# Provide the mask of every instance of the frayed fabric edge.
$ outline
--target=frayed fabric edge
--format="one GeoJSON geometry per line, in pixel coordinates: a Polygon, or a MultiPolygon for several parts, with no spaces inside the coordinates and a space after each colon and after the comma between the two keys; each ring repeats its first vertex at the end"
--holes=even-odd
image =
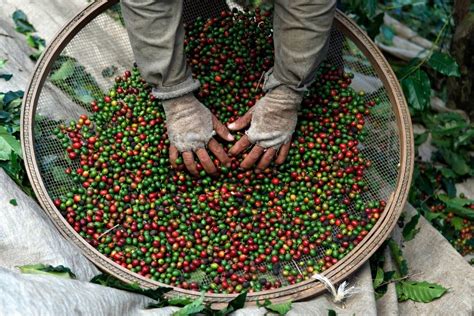
{"type": "Polygon", "coordinates": [[[349,285],[347,281],[342,282],[337,289],[333,283],[326,277],[320,274],[316,274],[311,277],[323,283],[327,290],[328,290],[332,297],[333,302],[338,304],[342,303],[349,298],[355,294],[359,293],[361,289],[359,289],[354,286],[347,286],[349,285]]]}
{"type": "Polygon", "coordinates": [[[152,95],[156,98],[162,100],[167,100],[183,96],[196,90],[200,88],[200,82],[190,77],[180,84],[169,87],[154,87],[152,90],[152,95]]]}

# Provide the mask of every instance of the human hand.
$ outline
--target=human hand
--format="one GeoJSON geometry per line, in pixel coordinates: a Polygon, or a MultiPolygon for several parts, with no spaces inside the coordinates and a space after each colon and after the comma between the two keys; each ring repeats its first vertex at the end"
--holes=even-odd
{"type": "Polygon", "coordinates": [[[295,129],[297,121],[297,114],[299,106],[302,100],[302,92],[295,91],[283,85],[281,85],[270,91],[261,99],[243,116],[236,121],[228,125],[229,129],[237,131],[242,129],[251,124],[246,133],[229,151],[229,155],[235,156],[241,153],[253,144],[255,144],[253,148],[242,162],[241,167],[247,169],[257,163],[256,170],[262,170],[267,168],[276,155],[275,163],[282,164],[285,160],[288,154],[291,144],[291,137],[295,129]]]}
{"type": "Polygon", "coordinates": [[[234,138],[223,124],[201,103],[191,93],[180,97],[162,101],[166,116],[166,122],[169,140],[171,144],[169,150],[169,158],[172,166],[177,169],[177,162],[176,162],[181,152],[184,164],[190,173],[196,176],[199,175],[194,155],[195,153],[203,168],[208,174],[213,175],[217,174],[217,169],[210,157],[206,148],[210,150],[223,165],[230,166],[230,159],[225,152],[221,144],[212,137],[215,133],[225,140],[230,141],[234,140],[234,138]]]}

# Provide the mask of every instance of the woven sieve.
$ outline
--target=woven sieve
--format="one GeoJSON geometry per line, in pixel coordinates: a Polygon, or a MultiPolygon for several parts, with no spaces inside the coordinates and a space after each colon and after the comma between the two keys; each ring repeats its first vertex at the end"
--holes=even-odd
{"type": "MultiPolygon", "coordinates": [[[[116,0],[100,0],[92,3],[69,22],[51,42],[38,62],[24,99],[22,110],[22,143],[28,175],[40,203],[63,235],[77,245],[88,258],[103,270],[127,282],[135,282],[144,287],[168,286],[128,271],[101,254],[77,234],[62,216],[51,200],[66,192],[76,185],[64,174],[64,169],[78,167],[77,163],[65,158],[64,149],[53,134],[53,130],[61,123],[77,119],[79,115],[89,112],[89,103],[113,86],[115,76],[132,67],[133,55],[116,0]],[[57,68],[58,61],[69,60],[82,67],[70,76],[66,84],[59,85],[51,75],[57,68]]],[[[360,149],[361,153],[373,163],[364,176],[370,190],[362,195],[364,202],[375,199],[388,201],[379,220],[366,237],[348,255],[322,274],[337,283],[345,279],[366,261],[387,237],[394,226],[404,205],[411,180],[413,164],[413,140],[409,112],[396,77],[381,53],[367,35],[342,13],[337,11],[328,58],[331,63],[355,74],[352,86],[355,90],[365,90],[367,100],[377,98],[381,100],[366,120],[367,135],[360,149]]],[[[292,299],[301,299],[324,292],[324,286],[316,280],[307,280],[290,286],[281,276],[282,288],[248,294],[247,300],[254,303],[258,300],[270,299],[274,302],[292,299]]],[[[224,2],[210,1],[185,1],[184,21],[192,21],[196,16],[212,17],[227,7],[224,2]]],[[[205,300],[222,304],[236,295],[206,293],[205,300]]],[[[170,295],[185,295],[198,298],[200,293],[175,287],[170,295]]],[[[287,263],[297,269],[305,269],[305,261],[311,258],[307,256],[287,263]]],[[[321,248],[317,257],[312,259],[319,259],[323,254],[321,248]]],[[[210,282],[205,276],[201,282],[210,282]]]]}

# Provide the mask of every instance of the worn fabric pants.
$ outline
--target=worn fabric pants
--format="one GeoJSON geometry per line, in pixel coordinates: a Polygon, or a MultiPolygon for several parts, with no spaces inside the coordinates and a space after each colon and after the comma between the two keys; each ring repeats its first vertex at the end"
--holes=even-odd
{"type": "MultiPolygon", "coordinates": [[[[146,81],[154,85],[153,93],[157,98],[168,99],[181,96],[195,90],[199,87],[199,82],[192,78],[190,67],[186,63],[184,52],[184,29],[182,21],[183,0],[122,0],[122,10],[135,58],[142,75],[146,81]]],[[[336,5],[336,0],[275,0],[274,13],[274,33],[275,61],[274,68],[268,72],[264,89],[268,90],[284,84],[296,90],[304,90],[314,79],[315,70],[325,56],[328,39],[336,5]]]]}

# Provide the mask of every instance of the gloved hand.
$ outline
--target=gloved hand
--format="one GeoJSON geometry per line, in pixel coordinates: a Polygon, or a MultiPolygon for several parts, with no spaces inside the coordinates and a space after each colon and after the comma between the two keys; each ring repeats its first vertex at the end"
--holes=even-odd
{"type": "Polygon", "coordinates": [[[257,171],[267,168],[276,154],[279,153],[275,161],[278,165],[283,163],[290,149],[290,139],[296,125],[298,108],[301,102],[303,93],[314,80],[317,67],[325,57],[328,46],[328,39],[336,7],[336,0],[275,0],[273,25],[274,33],[275,63],[273,69],[267,73],[263,89],[268,92],[249,112],[228,127],[233,130],[239,130],[251,123],[251,126],[246,135],[239,140],[229,151],[229,155],[238,155],[252,144],[256,144],[241,164],[242,168],[249,168],[257,162],[257,171]]]}
{"type": "Polygon", "coordinates": [[[193,152],[197,155],[205,171],[211,175],[217,173],[217,169],[208,154],[205,148],[206,146],[224,165],[229,166],[230,161],[221,144],[216,141],[213,137],[215,131],[219,136],[225,140],[231,141],[234,139],[225,126],[202,104],[198,101],[192,93],[183,96],[161,101],[165,111],[168,136],[171,144],[169,152],[170,161],[173,167],[177,167],[176,161],[181,151],[184,163],[189,172],[196,176],[199,174],[197,168],[196,163],[194,159],[193,152]]]}
{"type": "Polygon", "coordinates": [[[256,144],[241,164],[241,168],[249,168],[261,158],[257,165],[257,170],[262,170],[267,168],[277,153],[279,157],[274,161],[278,164],[283,163],[287,156],[290,148],[290,143],[291,137],[295,129],[297,121],[297,113],[302,100],[303,92],[296,91],[284,85],[280,85],[269,92],[261,99],[243,116],[233,123],[229,124],[229,129],[234,130],[239,130],[245,128],[250,122],[250,127],[244,136],[230,149],[229,154],[235,156],[242,152],[252,144],[256,144]]]}

